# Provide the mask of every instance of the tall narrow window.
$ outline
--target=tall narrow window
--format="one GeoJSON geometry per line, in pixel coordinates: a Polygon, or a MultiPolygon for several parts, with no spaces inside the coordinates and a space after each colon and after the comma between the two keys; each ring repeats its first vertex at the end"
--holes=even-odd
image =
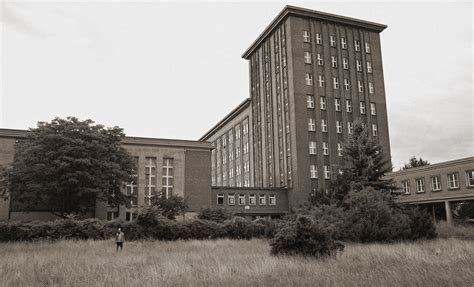
{"type": "Polygon", "coordinates": [[[343,69],[347,69],[345,70],[349,69],[349,63],[347,58],[343,58],[343,69]]]}
{"type": "Polygon", "coordinates": [[[344,86],[345,90],[349,90],[350,88],[350,84],[349,80],[345,78],[344,81],[344,86]]]}
{"type": "Polygon", "coordinates": [[[369,42],[365,42],[365,51],[366,53],[370,53],[370,43],[369,42]]]}
{"type": "Polygon", "coordinates": [[[316,155],[317,153],[316,142],[312,141],[310,141],[309,144],[309,154],[312,155],[316,155]]]}
{"type": "Polygon", "coordinates": [[[360,60],[356,60],[356,67],[357,71],[360,71],[358,72],[362,71],[362,65],[360,60]]]}
{"type": "Polygon", "coordinates": [[[308,95],[307,96],[307,108],[314,108],[314,96],[308,95]]]}
{"type": "Polygon", "coordinates": [[[360,114],[366,114],[366,107],[365,102],[362,102],[361,100],[360,105],[360,114]]]}
{"type": "Polygon", "coordinates": [[[372,124],[372,132],[374,137],[377,137],[378,135],[377,126],[376,124],[372,124]]]}
{"type": "Polygon", "coordinates": [[[432,191],[440,191],[441,189],[441,184],[440,177],[438,176],[432,176],[431,179],[431,183],[432,191]]]}
{"type": "Polygon", "coordinates": [[[338,155],[339,156],[341,157],[343,154],[342,155],[343,149],[342,143],[338,143],[337,145],[337,149],[338,155]]]}
{"type": "Polygon", "coordinates": [[[329,166],[326,166],[325,164],[324,169],[324,178],[326,179],[330,179],[330,173],[329,166]]]}
{"type": "Polygon", "coordinates": [[[376,104],[374,103],[370,103],[371,115],[376,115],[376,104]]]}
{"type": "Polygon", "coordinates": [[[448,185],[449,189],[455,189],[459,188],[459,184],[458,173],[454,172],[456,173],[452,173],[448,174],[448,185]]]}
{"type": "Polygon", "coordinates": [[[329,155],[329,151],[328,144],[327,142],[323,142],[322,151],[323,149],[323,155],[329,155]]]}
{"type": "Polygon", "coordinates": [[[347,43],[346,38],[342,37],[341,40],[341,45],[342,49],[347,49],[347,43]]]}
{"type": "Polygon", "coordinates": [[[358,81],[358,90],[359,92],[363,92],[363,85],[361,81],[358,81]]]}
{"type": "Polygon", "coordinates": [[[332,67],[335,68],[337,68],[338,65],[336,64],[338,64],[337,59],[337,57],[333,56],[331,58],[332,67]]]}
{"type": "Polygon", "coordinates": [[[330,45],[331,47],[335,47],[336,45],[336,41],[335,36],[330,36],[330,45]]]}
{"type": "Polygon", "coordinates": [[[319,178],[318,177],[317,169],[316,165],[310,165],[310,178],[315,179],[319,178]]]}
{"type": "Polygon", "coordinates": [[[272,194],[270,195],[269,196],[269,205],[271,206],[275,206],[276,204],[276,196],[272,194]]]}
{"type": "Polygon", "coordinates": [[[341,100],[339,98],[335,98],[334,102],[335,106],[335,111],[340,111],[341,109],[341,100]]]}
{"type": "Polygon", "coordinates": [[[352,111],[352,101],[350,100],[346,100],[346,112],[351,113],[352,111]]]}
{"type": "Polygon", "coordinates": [[[239,206],[240,205],[245,205],[246,203],[246,201],[245,194],[239,194],[238,199],[239,206]]]}
{"type": "Polygon", "coordinates": [[[228,205],[231,206],[235,205],[235,194],[228,194],[227,199],[228,197],[228,205]]]}
{"type": "Polygon", "coordinates": [[[322,44],[322,37],[320,33],[316,33],[315,38],[316,40],[316,44],[322,44]]]}
{"type": "Polygon", "coordinates": [[[305,76],[305,81],[306,85],[311,86],[313,85],[313,81],[312,74],[306,73],[305,76]]]}
{"type": "Polygon", "coordinates": [[[310,35],[309,31],[303,31],[303,42],[308,43],[310,43],[310,35]]]}
{"type": "Polygon", "coordinates": [[[471,171],[466,171],[466,185],[469,187],[474,187],[474,170],[469,170],[471,171]]]}
{"type": "Polygon", "coordinates": [[[324,77],[323,75],[319,75],[318,78],[319,87],[324,87],[324,83],[325,83],[324,77]]]}
{"type": "Polygon", "coordinates": [[[367,73],[372,73],[372,67],[371,62],[368,61],[366,64],[367,64],[366,68],[367,66],[367,73]]]}
{"type": "Polygon", "coordinates": [[[254,194],[250,194],[249,197],[249,205],[256,205],[256,195],[254,194]]]}
{"type": "Polygon", "coordinates": [[[129,196],[130,200],[130,205],[133,206],[137,206],[138,202],[138,161],[139,163],[138,157],[134,157],[133,159],[134,167],[132,170],[132,174],[133,180],[125,185],[126,187],[126,194],[129,196]]]}
{"type": "Polygon", "coordinates": [[[348,125],[348,134],[352,134],[353,130],[353,122],[349,122],[347,123],[348,125]]]}
{"type": "Polygon", "coordinates": [[[308,121],[308,131],[315,131],[315,120],[311,118],[309,118],[308,121]]]}
{"type": "Polygon", "coordinates": [[[341,132],[342,134],[342,122],[340,121],[336,121],[336,132],[340,134],[341,132]]]}
{"type": "Polygon", "coordinates": [[[322,110],[326,110],[326,97],[320,97],[320,109],[322,110]]]}
{"type": "Polygon", "coordinates": [[[424,178],[420,178],[416,179],[416,185],[417,193],[421,193],[425,192],[425,183],[424,178]]]}
{"type": "Polygon", "coordinates": [[[374,93],[374,86],[372,82],[369,82],[369,93],[372,94],[374,93]]]}
{"type": "Polygon", "coordinates": [[[304,52],[304,62],[307,64],[311,64],[312,62],[311,53],[309,52],[304,52]]]}
{"type": "Polygon", "coordinates": [[[260,194],[262,195],[259,195],[259,205],[266,205],[266,196],[264,194],[260,194]]]}
{"type": "Polygon", "coordinates": [[[333,88],[335,89],[339,89],[339,84],[338,79],[337,77],[333,77],[333,88]]]}
{"type": "Polygon", "coordinates": [[[163,186],[162,184],[163,195],[165,195],[167,199],[168,198],[172,195],[173,191],[173,159],[171,158],[164,158],[163,161],[162,180],[163,186]]]}
{"type": "Polygon", "coordinates": [[[156,195],[156,158],[148,157],[146,157],[145,162],[145,204],[147,205],[151,205],[153,197],[156,195]]]}
{"type": "Polygon", "coordinates": [[[324,62],[323,57],[321,54],[317,54],[317,65],[322,66],[323,66],[324,62]]]}
{"type": "Polygon", "coordinates": [[[323,119],[321,121],[321,128],[322,132],[327,132],[327,120],[323,119]]]}
{"type": "Polygon", "coordinates": [[[403,182],[402,180],[402,185],[404,193],[405,194],[410,194],[410,184],[409,180],[404,180],[403,182]]]}
{"type": "Polygon", "coordinates": [[[217,194],[217,205],[224,205],[224,194],[217,194]]]}
{"type": "Polygon", "coordinates": [[[360,41],[359,40],[355,40],[354,43],[355,52],[356,51],[360,51],[360,41]]]}

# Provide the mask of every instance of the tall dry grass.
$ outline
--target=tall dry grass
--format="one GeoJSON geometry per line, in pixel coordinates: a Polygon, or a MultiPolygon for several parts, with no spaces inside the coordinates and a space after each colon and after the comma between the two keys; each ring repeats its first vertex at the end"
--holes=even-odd
{"type": "Polygon", "coordinates": [[[8,243],[0,244],[0,285],[5,286],[274,286],[474,286],[474,241],[455,239],[439,239],[412,243],[382,244],[348,244],[344,252],[336,257],[319,260],[299,257],[276,257],[270,255],[268,242],[261,240],[240,241],[234,240],[163,242],[156,241],[126,242],[124,252],[116,253],[113,241],[64,241],[56,242],[8,243]]]}

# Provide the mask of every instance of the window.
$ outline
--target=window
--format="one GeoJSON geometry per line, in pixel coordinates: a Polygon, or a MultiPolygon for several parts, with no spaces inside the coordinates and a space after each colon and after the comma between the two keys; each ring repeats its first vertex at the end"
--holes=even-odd
{"type": "Polygon", "coordinates": [[[455,173],[448,174],[448,185],[449,189],[455,189],[459,188],[459,181],[458,174],[457,172],[455,173]]]}
{"type": "Polygon", "coordinates": [[[322,66],[323,66],[324,62],[323,57],[321,54],[317,54],[317,65],[322,66]]]}
{"type": "Polygon", "coordinates": [[[315,131],[315,120],[311,118],[309,118],[308,121],[308,131],[315,131]]]}
{"type": "Polygon", "coordinates": [[[376,115],[376,104],[374,103],[370,103],[371,116],[372,115],[376,115]]]}
{"type": "Polygon", "coordinates": [[[245,205],[246,203],[245,195],[243,194],[239,194],[238,199],[238,204],[241,205],[245,205]]]}
{"type": "Polygon", "coordinates": [[[310,35],[309,31],[303,31],[303,42],[308,43],[310,43],[310,35]]]}
{"type": "Polygon", "coordinates": [[[348,134],[352,134],[353,130],[353,122],[349,122],[347,123],[348,125],[348,134]]]}
{"type": "Polygon", "coordinates": [[[316,142],[312,141],[310,141],[309,144],[309,154],[312,155],[316,155],[317,153],[316,142]]]}
{"type": "Polygon", "coordinates": [[[243,146],[243,153],[246,154],[249,152],[249,146],[248,142],[245,142],[243,146]]]}
{"type": "Polygon", "coordinates": [[[359,40],[355,40],[354,43],[355,52],[356,51],[360,51],[360,41],[359,40]]]}
{"type": "Polygon", "coordinates": [[[307,96],[307,108],[314,108],[314,96],[308,95],[307,96]]]}
{"type": "Polygon", "coordinates": [[[311,54],[310,52],[305,52],[304,55],[304,61],[306,64],[310,64],[312,63],[311,54]]]}
{"type": "Polygon", "coordinates": [[[319,178],[318,177],[317,169],[316,165],[310,165],[310,178],[315,179],[319,178]]]}
{"type": "Polygon", "coordinates": [[[402,185],[404,193],[405,194],[410,194],[410,184],[409,180],[404,180],[406,181],[402,181],[402,185]]]}
{"type": "Polygon", "coordinates": [[[329,166],[326,166],[325,164],[324,169],[324,178],[326,179],[330,179],[330,173],[329,166]]]}
{"type": "Polygon", "coordinates": [[[336,64],[338,64],[337,59],[335,56],[332,56],[331,59],[332,66],[333,68],[337,68],[338,65],[336,64]]]}
{"type": "Polygon", "coordinates": [[[107,220],[109,220],[109,221],[117,219],[119,216],[119,212],[117,211],[108,211],[107,214],[107,220]]]}
{"type": "Polygon", "coordinates": [[[343,36],[341,39],[341,45],[342,49],[347,49],[347,42],[345,38],[343,36]]]}
{"type": "Polygon", "coordinates": [[[342,122],[340,121],[336,121],[336,132],[340,134],[341,132],[342,134],[342,122]]]}
{"type": "Polygon", "coordinates": [[[243,126],[243,135],[249,134],[248,133],[248,123],[244,123],[243,126]]]}
{"type": "Polygon", "coordinates": [[[377,137],[378,135],[377,126],[376,124],[372,124],[372,131],[373,137],[377,137]]]}
{"type": "Polygon", "coordinates": [[[241,165],[238,164],[236,167],[236,176],[242,175],[241,174],[241,165]]]}
{"type": "Polygon", "coordinates": [[[367,83],[369,84],[369,93],[372,94],[374,93],[374,86],[372,82],[367,83]]]}
{"type": "Polygon", "coordinates": [[[331,47],[335,47],[336,45],[336,41],[335,36],[330,36],[330,45],[331,47]]]}
{"type": "Polygon", "coordinates": [[[320,106],[321,110],[326,110],[326,97],[320,97],[320,106]]]}
{"type": "Polygon", "coordinates": [[[471,171],[466,171],[466,185],[469,187],[474,187],[474,170],[469,170],[471,171]]]}
{"type": "Polygon", "coordinates": [[[276,196],[274,195],[269,195],[269,205],[271,206],[275,206],[276,204],[276,196]]]}
{"type": "Polygon", "coordinates": [[[266,205],[266,196],[264,195],[259,195],[259,205],[266,205]]]}
{"type": "Polygon", "coordinates": [[[346,112],[351,113],[352,111],[352,101],[350,100],[346,100],[346,112]]]}
{"type": "Polygon", "coordinates": [[[329,151],[328,144],[327,142],[323,142],[323,146],[322,147],[323,151],[323,155],[329,155],[329,151]]]}
{"type": "Polygon", "coordinates": [[[441,189],[441,184],[440,177],[438,176],[432,176],[431,179],[431,183],[432,191],[440,191],[441,189]]]}
{"type": "Polygon", "coordinates": [[[217,205],[224,205],[224,194],[217,194],[217,205]]]}
{"type": "Polygon", "coordinates": [[[137,217],[137,212],[126,212],[126,220],[127,222],[131,222],[135,220],[137,217]]]}
{"type": "Polygon", "coordinates": [[[358,72],[362,71],[362,65],[360,60],[356,60],[356,68],[358,72]]]}
{"type": "Polygon", "coordinates": [[[341,109],[341,100],[338,98],[336,98],[334,102],[335,106],[335,111],[340,111],[341,109]]]}
{"type": "Polygon", "coordinates": [[[167,198],[172,195],[173,189],[173,159],[171,158],[164,158],[163,160],[162,173],[162,189],[163,193],[166,197],[167,198]]]}
{"type": "Polygon", "coordinates": [[[249,187],[250,186],[249,179],[244,179],[244,187],[249,187]]]}
{"type": "Polygon", "coordinates": [[[324,83],[325,83],[324,77],[323,75],[319,75],[318,78],[319,87],[324,87],[324,83]]]}
{"type": "Polygon", "coordinates": [[[156,192],[156,158],[148,157],[146,157],[145,162],[145,204],[150,206],[152,202],[152,198],[155,196],[156,192]]]}
{"type": "Polygon", "coordinates": [[[249,205],[256,205],[256,195],[252,194],[250,194],[249,197],[249,205]]]}
{"type": "Polygon", "coordinates": [[[337,146],[338,156],[342,156],[343,148],[342,143],[338,143],[337,146]]]}
{"type": "Polygon", "coordinates": [[[349,69],[349,63],[347,58],[343,58],[343,69],[347,69],[345,70],[349,69]]]}
{"type": "Polygon", "coordinates": [[[322,44],[322,38],[320,33],[316,33],[315,37],[316,35],[316,44],[322,44]]]}
{"type": "Polygon", "coordinates": [[[305,74],[305,81],[306,85],[311,86],[313,85],[313,81],[312,74],[307,74],[309,73],[305,74]]]}
{"type": "Polygon", "coordinates": [[[416,185],[417,193],[421,193],[425,192],[425,183],[424,178],[420,178],[416,179],[416,185]]]}
{"type": "Polygon", "coordinates": [[[372,73],[372,69],[371,62],[367,62],[366,64],[367,64],[366,68],[367,66],[367,73],[372,73]]]}
{"type": "Polygon", "coordinates": [[[138,196],[138,184],[137,186],[138,178],[138,164],[139,158],[137,157],[133,157],[134,168],[132,169],[132,173],[133,181],[126,183],[125,187],[126,189],[126,193],[130,198],[130,205],[133,206],[137,206],[138,196]]]}
{"type": "Polygon", "coordinates": [[[366,107],[365,102],[360,102],[360,114],[366,114],[366,107]]]}
{"type": "Polygon", "coordinates": [[[339,88],[339,84],[338,79],[337,77],[333,77],[333,87],[334,89],[338,89],[339,88]]]}
{"type": "Polygon", "coordinates": [[[244,173],[248,173],[249,171],[249,161],[245,161],[244,164],[244,173]]]}
{"type": "Polygon", "coordinates": [[[321,121],[321,128],[322,132],[327,132],[327,120],[323,119],[321,121]]]}
{"type": "Polygon", "coordinates": [[[365,51],[366,53],[370,53],[370,43],[366,42],[365,43],[365,51]]]}
{"type": "Polygon", "coordinates": [[[235,194],[228,194],[227,199],[228,197],[228,205],[231,206],[235,205],[235,194]]]}
{"type": "Polygon", "coordinates": [[[363,92],[363,85],[361,81],[358,81],[358,90],[359,92],[363,92]]]}
{"type": "Polygon", "coordinates": [[[350,88],[350,84],[348,79],[344,79],[344,86],[345,90],[349,90],[350,88]]]}

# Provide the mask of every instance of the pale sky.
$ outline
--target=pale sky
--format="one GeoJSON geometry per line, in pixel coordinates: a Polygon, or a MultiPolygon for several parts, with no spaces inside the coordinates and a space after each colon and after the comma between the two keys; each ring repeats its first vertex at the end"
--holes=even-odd
{"type": "Polygon", "coordinates": [[[47,2],[1,1],[0,112],[0,128],[26,129],[35,126],[37,121],[48,121],[57,116],[64,117],[71,115],[83,119],[90,118],[103,125],[123,127],[127,135],[133,136],[190,139],[197,139],[249,95],[248,62],[240,57],[244,51],[286,4],[382,23],[389,26],[381,35],[392,158],[396,170],[414,154],[435,163],[474,155],[473,78],[473,5],[468,2],[390,2],[270,2],[177,2],[63,1],[47,2]]]}

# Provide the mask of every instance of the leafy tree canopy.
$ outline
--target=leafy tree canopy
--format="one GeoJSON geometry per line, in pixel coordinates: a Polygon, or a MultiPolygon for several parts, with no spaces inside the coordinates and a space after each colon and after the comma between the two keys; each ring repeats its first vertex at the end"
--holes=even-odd
{"type": "Polygon", "coordinates": [[[184,200],[181,196],[173,195],[167,197],[163,194],[162,196],[155,197],[153,201],[153,205],[159,208],[161,214],[169,219],[174,220],[177,215],[184,214],[188,207],[184,200]]]}
{"type": "Polygon", "coordinates": [[[29,130],[25,139],[20,140],[16,147],[15,160],[6,177],[7,187],[13,200],[20,203],[26,208],[49,210],[56,215],[64,217],[68,214],[83,214],[94,209],[96,199],[108,200],[115,204],[126,203],[126,198],[120,191],[122,184],[132,180],[132,172],[133,166],[132,159],[122,146],[121,141],[124,136],[123,129],[117,127],[107,128],[89,119],[82,121],[74,117],[67,117],[66,119],[56,118],[49,122],[38,122],[37,127],[29,130]]]}
{"type": "Polygon", "coordinates": [[[423,166],[429,165],[431,164],[427,161],[422,159],[421,156],[418,160],[415,156],[412,156],[409,160],[409,162],[405,164],[404,165],[402,168],[404,170],[410,169],[411,168],[423,166]]]}

